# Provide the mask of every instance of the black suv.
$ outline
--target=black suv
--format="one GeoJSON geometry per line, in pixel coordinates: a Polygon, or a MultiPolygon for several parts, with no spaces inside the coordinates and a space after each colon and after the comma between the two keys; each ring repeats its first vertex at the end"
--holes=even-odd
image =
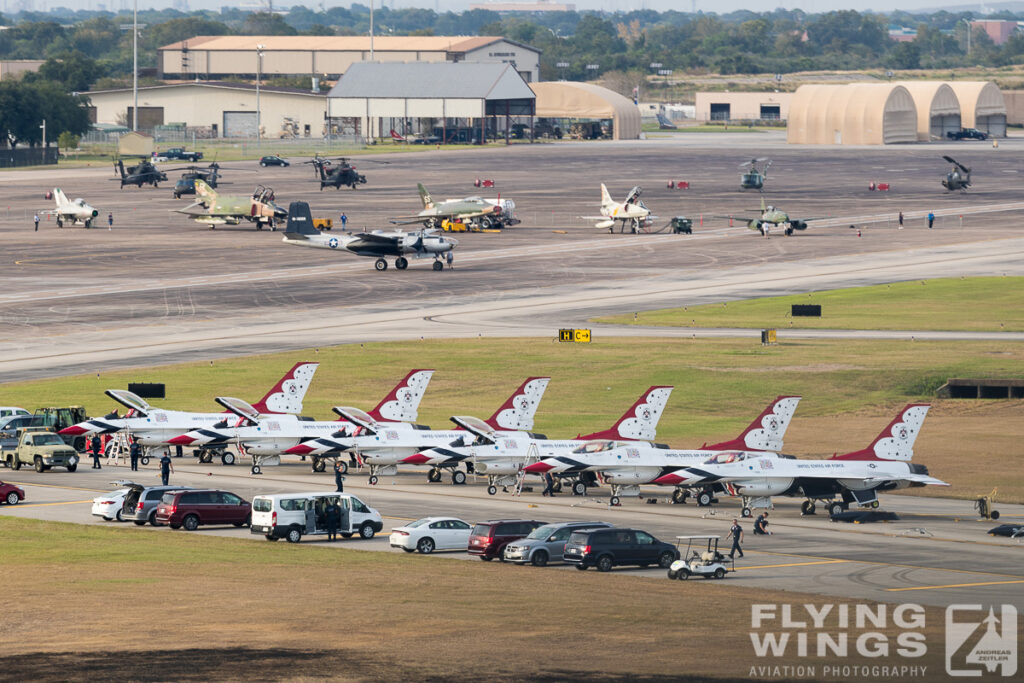
{"type": "Polygon", "coordinates": [[[572,533],[566,544],[563,557],[564,562],[575,565],[577,569],[584,570],[591,566],[595,566],[602,572],[610,571],[614,566],[630,565],[644,567],[655,565],[667,569],[675,560],[679,559],[679,552],[673,545],[660,541],[648,533],[640,530],[614,528],[582,530],[572,533]]]}

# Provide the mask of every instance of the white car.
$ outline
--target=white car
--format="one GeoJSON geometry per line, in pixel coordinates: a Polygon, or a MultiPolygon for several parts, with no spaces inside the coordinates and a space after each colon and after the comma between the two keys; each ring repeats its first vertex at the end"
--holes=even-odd
{"type": "Polygon", "coordinates": [[[92,511],[92,515],[100,517],[107,521],[116,521],[120,522],[124,521],[122,514],[122,508],[125,497],[130,489],[126,488],[122,488],[102,495],[93,499],[92,511]]]}
{"type": "Polygon", "coordinates": [[[472,526],[461,519],[448,517],[426,517],[393,529],[389,538],[391,547],[400,548],[407,552],[417,551],[427,555],[435,550],[466,550],[472,526]]]}

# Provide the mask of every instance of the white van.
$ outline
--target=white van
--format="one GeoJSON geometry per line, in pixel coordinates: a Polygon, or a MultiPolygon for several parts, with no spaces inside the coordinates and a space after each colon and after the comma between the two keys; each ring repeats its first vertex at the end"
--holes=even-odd
{"type": "Polygon", "coordinates": [[[333,499],[341,508],[341,523],[338,532],[347,539],[357,533],[364,539],[370,539],[383,528],[382,517],[378,511],[368,506],[355,495],[335,492],[313,492],[267,495],[258,496],[253,499],[250,531],[254,534],[263,534],[268,541],[276,541],[280,538],[286,538],[289,542],[298,543],[304,535],[327,535],[325,508],[333,499]]]}

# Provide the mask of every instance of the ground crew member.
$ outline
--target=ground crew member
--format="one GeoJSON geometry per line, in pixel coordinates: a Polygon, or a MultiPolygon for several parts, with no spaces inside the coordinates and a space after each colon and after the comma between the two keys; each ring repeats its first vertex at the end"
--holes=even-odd
{"type": "Polygon", "coordinates": [[[112,230],[113,218],[112,212],[108,214],[108,231],[112,230]]]}
{"type": "Polygon", "coordinates": [[[901,210],[898,215],[898,230],[902,230],[904,226],[904,216],[901,210]]]}
{"type": "Polygon", "coordinates": [[[343,211],[340,216],[340,220],[342,225],[342,229],[344,232],[347,228],[346,229],[347,221],[347,217],[346,215],[343,211]]]}
{"type": "Polygon", "coordinates": [[[141,448],[137,440],[133,439],[129,449],[131,471],[138,471],[138,461],[141,454],[141,448]]]}
{"type": "Polygon", "coordinates": [[[34,216],[34,221],[35,231],[38,231],[39,221],[40,221],[39,216],[40,215],[36,214],[34,216]]]}
{"type": "Polygon", "coordinates": [[[766,510],[765,512],[758,516],[754,524],[754,531],[755,535],[769,535],[773,532],[767,531],[768,519],[767,521],[768,513],[766,510]]]}
{"type": "Polygon", "coordinates": [[[102,451],[99,436],[95,434],[92,438],[90,443],[92,452],[93,464],[92,469],[102,469],[99,460],[102,451]]]}
{"type": "Polygon", "coordinates": [[[325,510],[326,524],[328,541],[337,541],[337,532],[341,519],[341,509],[335,501],[330,500],[325,510]]]}
{"type": "Polygon", "coordinates": [[[935,218],[934,213],[930,212],[927,217],[928,223],[928,227],[930,230],[933,226],[934,220],[935,218]]]}
{"type": "Polygon", "coordinates": [[[547,496],[549,495],[553,497],[555,495],[553,487],[554,485],[554,479],[550,472],[546,472],[544,475],[545,487],[542,493],[543,496],[547,496]]]}
{"type": "Polygon", "coordinates": [[[731,551],[729,555],[730,559],[734,559],[735,552],[739,552],[741,558],[745,557],[741,547],[743,532],[742,528],[739,524],[737,519],[734,519],[728,535],[727,534],[727,539],[731,537],[733,539],[731,551]]]}
{"type": "Polygon", "coordinates": [[[336,492],[343,492],[343,483],[344,479],[342,467],[342,463],[339,461],[335,461],[335,472],[336,492]]]}
{"type": "Polygon", "coordinates": [[[170,457],[167,451],[164,452],[160,460],[160,464],[162,484],[165,486],[169,485],[169,476],[172,471],[173,473],[173,465],[170,457]]]}
{"type": "Polygon", "coordinates": [[[446,252],[446,258],[447,264],[449,269],[453,269],[453,263],[454,259],[453,252],[450,250],[446,252]]]}
{"type": "Polygon", "coordinates": [[[183,457],[183,448],[181,444],[178,444],[174,447],[176,448],[175,457],[179,458],[183,457]]]}

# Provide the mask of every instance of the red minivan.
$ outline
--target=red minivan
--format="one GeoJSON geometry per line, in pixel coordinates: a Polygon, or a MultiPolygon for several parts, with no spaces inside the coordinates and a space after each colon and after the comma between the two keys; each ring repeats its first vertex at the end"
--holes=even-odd
{"type": "Polygon", "coordinates": [[[496,557],[504,561],[504,549],[510,542],[524,538],[536,528],[547,523],[533,520],[492,520],[485,522],[477,523],[473,528],[470,535],[467,550],[470,555],[476,555],[485,561],[490,561],[496,557]]]}
{"type": "Polygon", "coordinates": [[[156,511],[156,519],[159,524],[168,524],[173,530],[182,527],[190,531],[195,530],[200,525],[224,525],[231,524],[238,527],[251,523],[251,503],[232,493],[218,490],[184,490],[165,493],[156,511]]]}

